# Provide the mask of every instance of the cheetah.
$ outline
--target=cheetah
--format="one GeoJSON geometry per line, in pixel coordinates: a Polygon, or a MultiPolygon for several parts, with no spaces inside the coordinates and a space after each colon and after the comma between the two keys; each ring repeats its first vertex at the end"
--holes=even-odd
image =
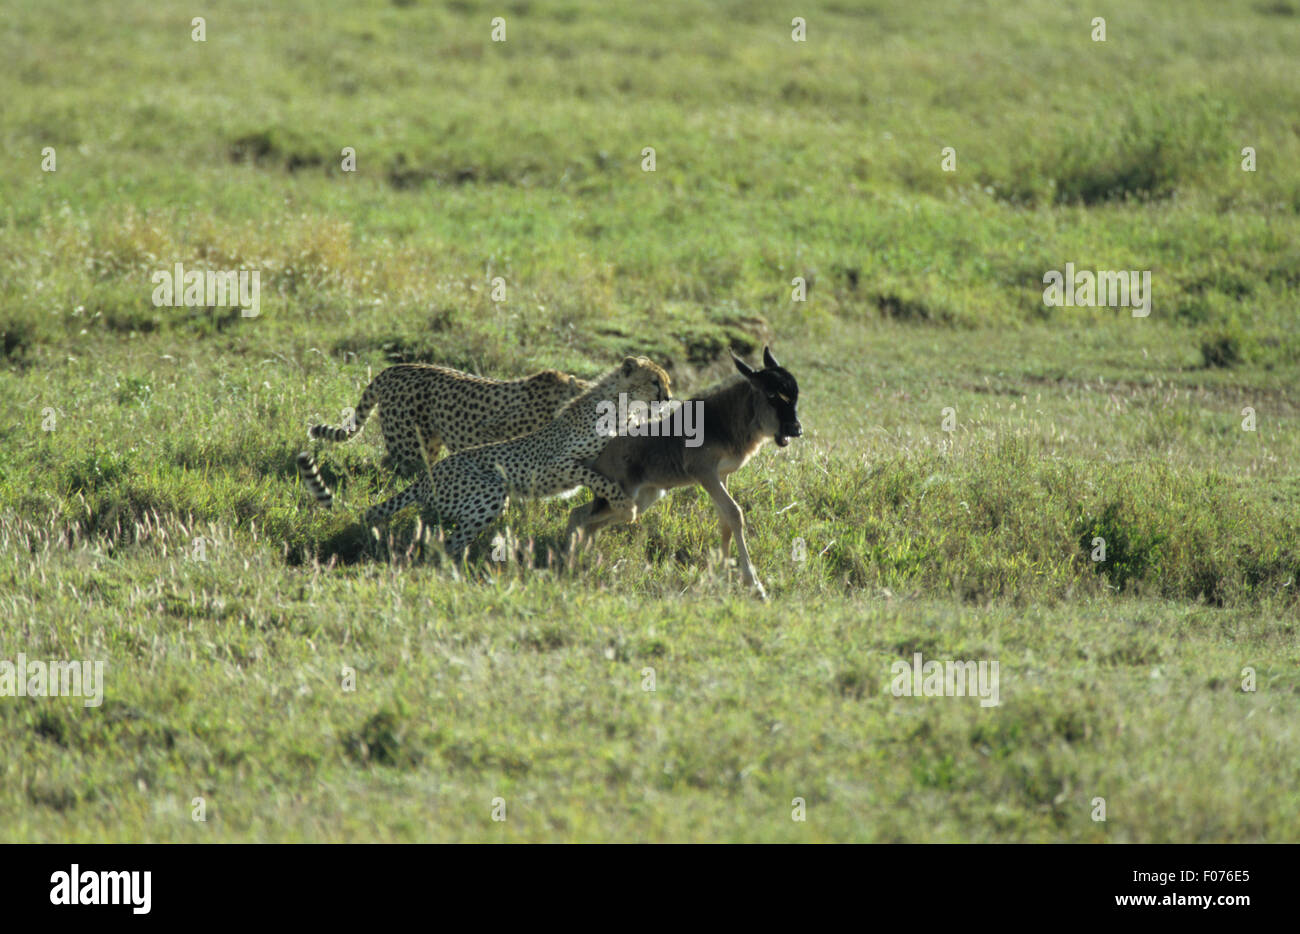
{"type": "MultiPolygon", "coordinates": [[[[383,370],[365,389],[353,414],[342,426],[314,425],[308,430],[311,438],[343,443],[358,434],[377,405],[389,463],[399,475],[409,475],[436,459],[443,445],[449,452],[524,435],[547,424],[563,405],[591,387],[590,382],[553,370],[544,370],[525,378],[506,381],[487,378],[439,366],[424,364],[399,364],[383,370]]],[[[307,484],[321,505],[332,506],[332,497],[307,484]]]]}
{"type": "MultiPolygon", "coordinates": [[[[621,427],[611,410],[617,411],[619,394],[646,402],[665,401],[671,397],[669,374],[645,357],[626,357],[621,365],[595,382],[586,392],[569,402],[548,425],[522,437],[461,450],[430,466],[406,490],[367,511],[366,524],[374,526],[417,501],[432,508],[441,520],[456,525],[446,550],[457,561],[471,542],[502,513],[510,496],[548,497],[586,486],[635,519],[636,504],[626,496],[621,485],[587,468],[583,462],[595,458],[621,427]]],[[[321,483],[310,453],[299,454],[299,468],[310,486],[321,483]]]]}

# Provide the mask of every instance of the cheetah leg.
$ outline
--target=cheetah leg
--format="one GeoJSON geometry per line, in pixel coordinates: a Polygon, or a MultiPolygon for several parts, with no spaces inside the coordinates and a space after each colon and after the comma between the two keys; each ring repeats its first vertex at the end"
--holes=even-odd
{"type": "MultiPolygon", "coordinates": [[[[629,521],[629,512],[612,506],[609,501],[602,497],[597,497],[590,502],[574,508],[570,514],[566,539],[572,549],[575,533],[581,531],[583,547],[587,546],[594,542],[597,532],[608,525],[629,521]]],[[[637,515],[642,514],[662,498],[667,492],[659,487],[643,486],[636,492],[635,501],[637,515]]]]}
{"type": "Polygon", "coordinates": [[[620,483],[578,463],[575,467],[575,480],[592,490],[595,496],[607,500],[609,507],[619,513],[627,513],[626,521],[633,522],[637,516],[637,502],[627,494],[620,483]]]}
{"type": "Polygon", "coordinates": [[[431,466],[436,460],[443,446],[441,439],[434,435],[429,435],[423,442],[423,457],[425,466],[431,466]]]}
{"type": "Polygon", "coordinates": [[[426,501],[430,498],[428,489],[430,485],[427,475],[413,482],[404,490],[382,503],[368,509],[365,515],[366,526],[375,526],[385,521],[401,510],[418,501],[426,501]]]}
{"type": "MultiPolygon", "coordinates": [[[[442,446],[442,441],[438,435],[431,432],[427,434],[417,425],[412,425],[416,440],[407,451],[403,451],[395,460],[401,459],[403,463],[396,463],[395,467],[401,471],[404,463],[406,469],[426,474],[430,472],[440,450],[442,446]]],[[[396,451],[394,447],[390,446],[390,452],[396,451]]]]}
{"type": "Polygon", "coordinates": [[[508,490],[498,474],[489,474],[481,490],[475,491],[471,499],[455,504],[454,515],[447,513],[455,520],[456,528],[448,542],[447,553],[455,561],[459,562],[464,558],[467,547],[489,526],[499,518],[505,509],[508,490]]]}
{"type": "MultiPolygon", "coordinates": [[[[381,461],[381,467],[392,471],[395,477],[402,478],[414,475],[418,464],[419,450],[415,442],[411,441],[398,431],[392,417],[386,417],[381,412],[379,420],[384,446],[386,452],[381,461]]],[[[389,478],[392,486],[393,478],[389,478]]]]}

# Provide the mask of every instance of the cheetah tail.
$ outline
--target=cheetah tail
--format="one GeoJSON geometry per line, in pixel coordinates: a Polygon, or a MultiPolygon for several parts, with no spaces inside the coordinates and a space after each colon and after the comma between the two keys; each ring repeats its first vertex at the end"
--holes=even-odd
{"type": "Polygon", "coordinates": [[[323,424],[310,426],[308,435],[314,439],[321,439],[333,442],[345,442],[360,432],[364,424],[377,402],[377,393],[372,382],[363,393],[353,414],[347,418],[341,426],[337,427],[323,424]]]}
{"type": "Polygon", "coordinates": [[[333,493],[325,484],[315,460],[309,452],[303,451],[296,458],[297,468],[304,484],[315,499],[317,503],[325,508],[331,508],[333,503],[333,493]]]}

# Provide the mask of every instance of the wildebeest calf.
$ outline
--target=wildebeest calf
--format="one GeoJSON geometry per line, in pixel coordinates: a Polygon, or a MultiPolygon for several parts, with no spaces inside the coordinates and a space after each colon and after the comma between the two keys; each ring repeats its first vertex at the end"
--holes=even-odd
{"type": "MultiPolygon", "coordinates": [[[[734,535],[744,582],[766,600],[764,588],[754,573],[744,536],[743,512],[725,488],[726,477],[743,466],[769,438],[782,448],[803,432],[797,416],[798,387],[795,379],[764,347],[764,368],[756,371],[733,353],[734,364],[742,376],[699,398],[686,401],[684,407],[703,402],[703,431],[697,447],[688,446],[686,437],[663,430],[642,430],[637,436],[623,435],[612,439],[588,467],[620,483],[640,514],[659,500],[669,488],[700,484],[712,499],[719,516],[724,561],[734,535]]],[[[598,498],[571,511],[567,534],[571,547],[579,531],[587,542],[605,525],[635,518],[626,510],[614,510],[604,498],[598,498]]]]}

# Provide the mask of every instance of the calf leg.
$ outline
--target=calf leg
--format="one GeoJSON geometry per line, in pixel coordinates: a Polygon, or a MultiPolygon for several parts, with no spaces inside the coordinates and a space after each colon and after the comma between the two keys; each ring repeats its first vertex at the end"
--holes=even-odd
{"type": "MultiPolygon", "coordinates": [[[[732,528],[730,523],[719,509],[719,521],[722,557],[725,566],[729,561],[729,557],[732,535],[732,528]]],[[[730,495],[726,488],[726,478],[719,478],[719,485],[730,500],[730,495]]],[[[740,521],[743,527],[743,516],[736,505],[737,512],[740,516],[740,521]]]]}
{"type": "Polygon", "coordinates": [[[725,546],[729,548],[729,537],[735,536],[741,572],[746,585],[754,588],[761,599],[767,599],[765,589],[754,573],[744,536],[743,513],[741,509],[727,491],[721,480],[715,476],[703,482],[703,486],[712,499],[724,528],[723,534],[725,546]]]}
{"type": "Polygon", "coordinates": [[[570,550],[575,546],[575,534],[581,531],[583,547],[587,547],[593,542],[597,531],[607,525],[626,518],[627,513],[613,509],[605,498],[599,498],[571,510],[566,533],[566,541],[570,550]]]}

